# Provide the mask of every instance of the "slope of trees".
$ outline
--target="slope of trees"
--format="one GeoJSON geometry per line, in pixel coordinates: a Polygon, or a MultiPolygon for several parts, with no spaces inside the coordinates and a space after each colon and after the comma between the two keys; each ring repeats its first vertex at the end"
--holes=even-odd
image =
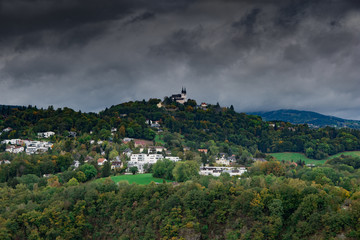
{"type": "Polygon", "coordinates": [[[69,179],[67,184],[59,184],[52,178],[40,183],[36,176],[23,176],[14,188],[0,184],[0,239],[55,239],[59,237],[66,239],[81,239],[85,238],[100,239],[187,239],[191,238],[200,239],[334,239],[338,237],[357,240],[360,236],[360,205],[359,178],[351,180],[348,190],[340,186],[345,173],[352,175],[339,169],[329,167],[312,169],[304,168],[293,168],[289,165],[280,165],[283,171],[278,178],[273,174],[279,166],[265,165],[261,162],[243,179],[231,178],[225,174],[219,178],[209,177],[196,177],[191,180],[176,186],[169,184],[151,184],[144,186],[124,184],[117,185],[109,179],[103,182],[80,183],[74,178],[69,179]]]}
{"type": "MultiPolygon", "coordinates": [[[[155,138],[157,129],[152,128],[146,123],[147,119],[159,121],[162,128],[172,134],[179,134],[184,137],[187,145],[194,149],[202,147],[206,142],[213,141],[217,143],[227,143],[245,148],[254,155],[257,150],[264,153],[289,151],[305,153],[307,157],[315,159],[323,159],[338,152],[360,150],[360,131],[345,128],[337,129],[328,127],[320,129],[311,129],[306,125],[294,125],[283,122],[276,122],[274,127],[263,121],[257,116],[247,115],[243,113],[237,113],[231,108],[223,108],[218,105],[209,105],[206,110],[197,107],[195,101],[191,100],[184,105],[170,102],[163,108],[159,108],[155,105],[161,101],[157,99],[151,99],[147,101],[140,101],[124,103],[106,109],[98,114],[77,112],[67,108],[54,110],[51,106],[47,109],[39,109],[35,107],[6,109],[0,115],[0,129],[10,126],[14,130],[1,134],[0,139],[13,138],[36,138],[36,133],[43,131],[55,131],[58,137],[67,136],[68,131],[76,131],[80,137],[92,131],[92,138],[110,140],[120,142],[123,137],[142,138],[151,140],[155,138]],[[116,127],[115,133],[110,131],[116,127]]],[[[172,147],[179,147],[179,143],[170,140],[165,142],[172,147]]]]}

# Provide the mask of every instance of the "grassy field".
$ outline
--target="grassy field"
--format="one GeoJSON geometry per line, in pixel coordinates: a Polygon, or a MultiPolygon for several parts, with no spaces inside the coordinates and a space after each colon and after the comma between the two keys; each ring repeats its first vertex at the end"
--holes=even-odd
{"type": "MultiPolygon", "coordinates": [[[[111,176],[111,179],[115,182],[117,183],[121,181],[128,181],[129,183],[130,184],[135,183],[141,185],[146,185],[152,182],[152,181],[154,182],[163,183],[163,179],[159,178],[154,178],[151,173],[147,174],[143,174],[131,175],[127,175],[111,176]]],[[[167,182],[171,182],[173,181],[165,180],[167,182]]],[[[98,179],[101,180],[105,180],[103,179],[98,179]]]]}
{"type": "Polygon", "coordinates": [[[356,156],[360,157],[360,151],[353,151],[351,152],[342,152],[331,156],[326,159],[322,160],[316,160],[307,158],[304,154],[300,153],[289,152],[277,153],[270,153],[269,155],[273,156],[276,159],[280,161],[285,160],[285,161],[289,161],[293,160],[295,162],[299,161],[297,160],[301,160],[305,161],[306,164],[317,164],[315,165],[323,164],[327,161],[326,160],[341,156],[342,155],[352,156],[356,156]]]}
{"type": "Polygon", "coordinates": [[[158,135],[158,133],[155,137],[155,143],[160,143],[164,145],[165,143],[162,139],[163,135],[158,135]]]}

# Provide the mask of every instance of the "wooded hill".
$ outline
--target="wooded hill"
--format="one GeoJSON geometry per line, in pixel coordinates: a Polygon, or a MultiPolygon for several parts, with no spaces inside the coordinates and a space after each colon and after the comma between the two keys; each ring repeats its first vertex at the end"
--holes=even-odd
{"type": "Polygon", "coordinates": [[[328,127],[313,130],[306,125],[294,125],[290,123],[280,122],[270,125],[258,116],[235,112],[232,106],[228,108],[218,105],[210,105],[205,109],[198,106],[194,100],[190,100],[183,105],[166,100],[162,108],[157,107],[160,99],[151,99],[147,101],[141,101],[129,102],[113,106],[98,113],[84,113],[65,108],[56,110],[51,106],[47,109],[38,109],[34,107],[27,107],[10,109],[6,108],[0,109],[0,128],[11,127],[12,131],[3,133],[0,137],[1,139],[12,138],[35,138],[37,132],[52,131],[56,132],[58,136],[67,136],[68,131],[76,131],[79,137],[92,131],[95,138],[119,141],[124,137],[139,138],[153,140],[158,132],[146,123],[147,119],[159,122],[165,131],[179,134],[185,138],[184,145],[194,149],[204,147],[208,141],[222,142],[228,144],[227,152],[231,153],[232,146],[242,146],[254,154],[257,150],[264,153],[273,152],[300,152],[305,153],[307,157],[315,159],[322,159],[328,156],[344,151],[360,150],[360,131],[346,128],[340,129],[328,127]],[[117,132],[111,137],[111,128],[117,128],[117,132]]]}
{"type": "Polygon", "coordinates": [[[329,116],[309,111],[303,111],[288,109],[283,109],[279,110],[266,112],[253,112],[248,114],[251,114],[260,116],[266,121],[280,121],[289,122],[293,124],[309,124],[312,128],[324,127],[329,126],[338,128],[342,128],[346,127],[347,128],[360,129],[360,121],[344,119],[332,116],[329,116]]]}

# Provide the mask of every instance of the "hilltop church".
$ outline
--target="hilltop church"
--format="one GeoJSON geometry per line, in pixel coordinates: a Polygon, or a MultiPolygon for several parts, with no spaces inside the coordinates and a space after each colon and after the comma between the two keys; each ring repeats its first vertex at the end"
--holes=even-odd
{"type": "Polygon", "coordinates": [[[181,94],[174,94],[170,97],[172,100],[177,102],[178,103],[183,104],[188,101],[187,100],[186,88],[182,88],[181,94]]]}

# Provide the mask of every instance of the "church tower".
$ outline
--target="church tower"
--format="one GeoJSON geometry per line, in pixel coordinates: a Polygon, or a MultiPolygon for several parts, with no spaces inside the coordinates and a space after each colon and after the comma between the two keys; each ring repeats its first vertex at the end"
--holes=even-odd
{"type": "Polygon", "coordinates": [[[181,99],[182,97],[185,103],[187,101],[187,97],[186,88],[182,87],[181,95],[181,99]]]}

